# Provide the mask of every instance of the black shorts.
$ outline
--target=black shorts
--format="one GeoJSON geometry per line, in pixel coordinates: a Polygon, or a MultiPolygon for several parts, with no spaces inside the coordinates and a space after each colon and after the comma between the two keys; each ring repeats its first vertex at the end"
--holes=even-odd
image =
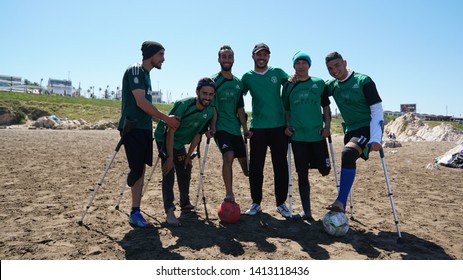
{"type": "Polygon", "coordinates": [[[244,141],[242,136],[234,135],[229,133],[225,131],[217,131],[215,134],[214,139],[218,147],[222,154],[225,154],[226,152],[233,151],[234,153],[234,158],[243,158],[246,156],[245,147],[244,141]]]}
{"type": "Polygon", "coordinates": [[[368,143],[370,139],[370,127],[366,126],[346,133],[344,137],[344,143],[345,145],[349,142],[355,143],[357,145],[362,149],[362,154],[359,156],[366,160],[368,159],[369,148],[368,147],[368,143]]]}
{"type": "Polygon", "coordinates": [[[312,142],[292,141],[291,147],[292,146],[296,171],[297,172],[309,169],[317,169],[323,174],[328,174],[331,167],[328,150],[327,143],[325,139],[320,141],[312,142]]]}
{"type": "Polygon", "coordinates": [[[148,130],[140,129],[133,129],[124,136],[123,144],[125,149],[126,155],[130,170],[138,170],[143,169],[145,164],[152,166],[153,156],[153,136],[152,131],[148,130]]]}

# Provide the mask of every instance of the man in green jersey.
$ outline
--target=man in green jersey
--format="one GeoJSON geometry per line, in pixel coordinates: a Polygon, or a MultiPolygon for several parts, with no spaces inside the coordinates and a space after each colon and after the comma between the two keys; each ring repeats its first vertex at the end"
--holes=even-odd
{"type": "Polygon", "coordinates": [[[175,217],[174,194],[173,188],[174,184],[174,173],[176,173],[179,188],[180,198],[180,207],[183,209],[193,209],[189,199],[189,190],[191,177],[192,161],[191,157],[196,148],[199,144],[202,136],[207,130],[214,114],[214,110],[210,105],[215,94],[215,84],[212,79],[206,77],[199,80],[196,90],[196,97],[192,97],[177,101],[168,113],[180,117],[180,124],[178,128],[174,130],[169,127],[162,121],[157,126],[154,134],[159,153],[162,160],[162,191],[165,210],[168,224],[175,226],[180,226],[180,221],[175,217]],[[185,146],[186,144],[190,144],[187,152],[185,146]]]}
{"type": "Polygon", "coordinates": [[[215,81],[216,89],[216,93],[212,105],[215,110],[214,117],[211,124],[211,129],[214,133],[215,141],[223,156],[222,173],[226,191],[225,201],[235,201],[233,190],[233,176],[232,167],[234,158],[237,158],[245,175],[248,175],[245,146],[241,132],[240,125],[243,129],[243,135],[250,136],[248,132],[244,107],[244,102],[242,90],[243,86],[240,80],[232,74],[232,69],[234,61],[234,52],[230,46],[225,45],[220,48],[218,55],[218,61],[221,67],[221,71],[211,77],[215,81]]]}
{"type": "Polygon", "coordinates": [[[325,61],[329,74],[334,78],[326,84],[329,96],[333,96],[343,118],[345,125],[344,148],[342,152],[340,182],[340,187],[337,200],[326,208],[332,211],[345,212],[346,202],[354,181],[356,173],[356,160],[360,157],[367,160],[369,151],[377,151],[381,150],[383,113],[382,102],[377,90],[374,82],[369,76],[355,72],[347,68],[347,63],[340,54],[336,52],[332,52],[326,56],[325,61]]]}
{"type": "Polygon", "coordinates": [[[252,57],[254,61],[254,69],[247,72],[243,75],[242,80],[244,86],[243,93],[250,92],[252,99],[252,113],[250,125],[252,135],[250,139],[250,154],[249,177],[252,201],[250,208],[245,213],[249,215],[254,215],[262,211],[260,205],[262,200],[263,172],[267,149],[270,146],[274,176],[274,187],[276,202],[276,209],[283,217],[291,217],[290,213],[285,203],[288,192],[288,184],[287,143],[288,139],[284,132],[286,127],[284,110],[281,98],[281,86],[287,82],[289,76],[286,72],[279,68],[268,66],[270,55],[269,47],[263,43],[255,45],[252,53],[252,57]]]}
{"type": "Polygon", "coordinates": [[[129,218],[129,222],[132,226],[139,227],[146,227],[151,226],[140,213],[140,207],[144,180],[145,164],[152,166],[153,141],[152,136],[152,125],[153,117],[164,121],[174,130],[179,124],[176,116],[168,116],[158,110],[152,103],[151,88],[151,84],[149,72],[154,68],[160,69],[164,60],[165,49],[160,43],[152,41],[147,41],[142,44],[141,49],[143,58],[142,63],[138,63],[128,67],[124,74],[122,84],[122,104],[121,117],[119,122],[118,129],[122,132],[124,122],[126,119],[136,122],[135,128],[126,134],[124,136],[123,142],[130,170],[127,179],[127,184],[131,187],[132,197],[132,209],[129,218]]]}
{"type": "Polygon", "coordinates": [[[319,78],[309,76],[309,69],[311,65],[311,58],[307,53],[300,51],[293,56],[293,66],[295,70],[294,83],[287,82],[283,88],[282,98],[286,113],[286,135],[291,138],[291,142],[296,170],[298,177],[298,182],[299,192],[303,209],[299,214],[293,216],[293,219],[302,219],[310,221],[315,221],[311,214],[310,197],[309,169],[318,169],[320,173],[324,176],[328,175],[330,171],[330,162],[326,139],[330,134],[331,115],[329,98],[325,91],[325,82],[319,78]]]}

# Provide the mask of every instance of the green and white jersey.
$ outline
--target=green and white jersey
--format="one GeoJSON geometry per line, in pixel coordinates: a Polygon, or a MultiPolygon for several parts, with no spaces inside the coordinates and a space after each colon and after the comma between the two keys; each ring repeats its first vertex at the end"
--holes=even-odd
{"type": "Polygon", "coordinates": [[[122,84],[122,103],[121,116],[117,129],[122,130],[125,118],[136,121],[136,128],[148,130],[152,130],[152,116],[146,113],[140,108],[137,105],[135,98],[131,92],[136,89],[141,89],[145,91],[145,98],[152,104],[151,88],[151,84],[149,72],[139,63],[128,67],[124,74],[122,84]]]}
{"type": "Polygon", "coordinates": [[[216,107],[217,115],[216,131],[225,131],[234,135],[241,135],[241,125],[237,115],[237,108],[244,108],[243,92],[242,94],[243,86],[240,80],[235,76],[231,79],[227,79],[218,73],[210,77],[215,81],[216,89],[216,93],[212,102],[211,106],[216,107]]]}
{"type": "Polygon", "coordinates": [[[327,84],[328,95],[333,97],[338,107],[346,125],[346,132],[352,131],[365,126],[370,126],[371,116],[370,106],[382,102],[377,91],[376,86],[372,79],[366,75],[353,72],[349,78],[342,82],[335,79],[330,80],[327,84]]]}
{"type": "Polygon", "coordinates": [[[324,139],[319,133],[323,126],[323,116],[322,107],[329,106],[330,102],[325,90],[325,83],[321,78],[311,77],[308,80],[300,82],[294,83],[287,82],[283,88],[282,99],[285,110],[290,112],[290,126],[296,129],[291,139],[297,141],[311,142],[320,141],[324,139]]]}
{"type": "MultiPolygon", "coordinates": [[[[182,149],[186,144],[190,144],[194,137],[199,133],[204,133],[207,129],[209,123],[213,116],[213,108],[210,106],[206,107],[201,111],[197,109],[195,96],[177,101],[167,115],[175,115],[181,117],[179,126],[175,131],[173,149],[182,149]]],[[[166,124],[164,121],[160,121],[157,126],[154,133],[155,141],[163,143],[165,140],[166,124]]]]}
{"type": "Polygon", "coordinates": [[[282,69],[273,67],[269,67],[265,73],[258,73],[253,70],[246,72],[243,76],[241,80],[244,86],[243,93],[249,91],[252,97],[252,112],[250,126],[252,128],[271,128],[280,127],[285,125],[285,117],[284,110],[281,98],[281,86],[287,82],[289,75],[282,69]]]}

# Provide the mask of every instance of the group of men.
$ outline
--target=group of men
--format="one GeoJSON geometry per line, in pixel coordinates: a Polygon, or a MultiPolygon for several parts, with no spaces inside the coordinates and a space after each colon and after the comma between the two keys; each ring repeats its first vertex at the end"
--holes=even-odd
{"type": "Polygon", "coordinates": [[[154,137],[162,164],[162,192],[167,224],[180,227],[181,223],[175,214],[174,177],[176,173],[179,190],[179,205],[182,210],[194,209],[189,200],[189,191],[191,176],[192,158],[203,134],[214,139],[223,157],[222,174],[225,187],[225,201],[236,202],[233,190],[233,162],[236,157],[244,174],[249,177],[250,191],[252,202],[245,214],[254,215],[262,211],[261,207],[265,158],[269,147],[274,173],[275,210],[287,219],[293,215],[286,205],[289,176],[287,156],[289,141],[292,147],[303,211],[292,218],[313,221],[310,204],[309,169],[317,169],[325,177],[331,169],[326,139],[330,134],[331,116],[329,95],[333,97],[342,115],[345,125],[344,147],[342,154],[340,188],[337,199],[326,208],[332,211],[345,211],[347,197],[353,184],[356,172],[356,160],[360,157],[367,159],[369,150],[378,151],[381,147],[383,111],[380,98],[373,81],[367,76],[348,69],[347,63],[338,52],[329,53],[325,60],[328,71],[333,79],[327,82],[309,75],[311,59],[307,53],[299,51],[292,58],[295,74],[290,76],[282,69],[268,65],[271,51],[265,43],[258,43],[252,50],[254,68],[245,73],[240,79],[233,75],[234,53],[229,45],[222,46],[217,54],[221,69],[216,75],[200,79],[196,88],[196,96],[177,101],[166,115],[152,106],[151,87],[149,72],[154,68],[160,69],[164,60],[164,47],[158,42],[146,41],[141,46],[143,61],[129,67],[124,74],[122,90],[122,112],[118,127],[122,132],[125,119],[136,121],[136,128],[124,134],[123,140],[130,171],[126,179],[132,193],[132,208],[128,222],[135,227],[146,227],[150,225],[139,212],[146,164],[152,166],[153,150],[152,117],[160,120],[154,132],[154,137]],[[248,91],[252,98],[252,110],[249,130],[243,97],[248,91]],[[250,141],[249,162],[247,162],[245,141],[250,141]],[[189,144],[188,150],[184,147],[189,144]]]}

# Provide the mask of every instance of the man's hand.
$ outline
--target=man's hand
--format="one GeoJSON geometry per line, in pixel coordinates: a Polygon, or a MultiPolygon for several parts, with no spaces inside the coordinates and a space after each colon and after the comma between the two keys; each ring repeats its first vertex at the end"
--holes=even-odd
{"type": "Polygon", "coordinates": [[[180,124],[179,119],[180,121],[180,116],[170,115],[164,120],[169,127],[171,129],[175,130],[180,124]]]}
{"type": "Polygon", "coordinates": [[[379,151],[382,147],[382,145],[381,144],[376,142],[372,142],[371,144],[370,142],[369,148],[370,146],[370,151],[379,151]]]}
{"type": "Polygon", "coordinates": [[[164,164],[162,166],[162,175],[164,176],[168,174],[172,169],[174,166],[173,162],[173,158],[171,156],[169,157],[168,157],[164,164]]]}

